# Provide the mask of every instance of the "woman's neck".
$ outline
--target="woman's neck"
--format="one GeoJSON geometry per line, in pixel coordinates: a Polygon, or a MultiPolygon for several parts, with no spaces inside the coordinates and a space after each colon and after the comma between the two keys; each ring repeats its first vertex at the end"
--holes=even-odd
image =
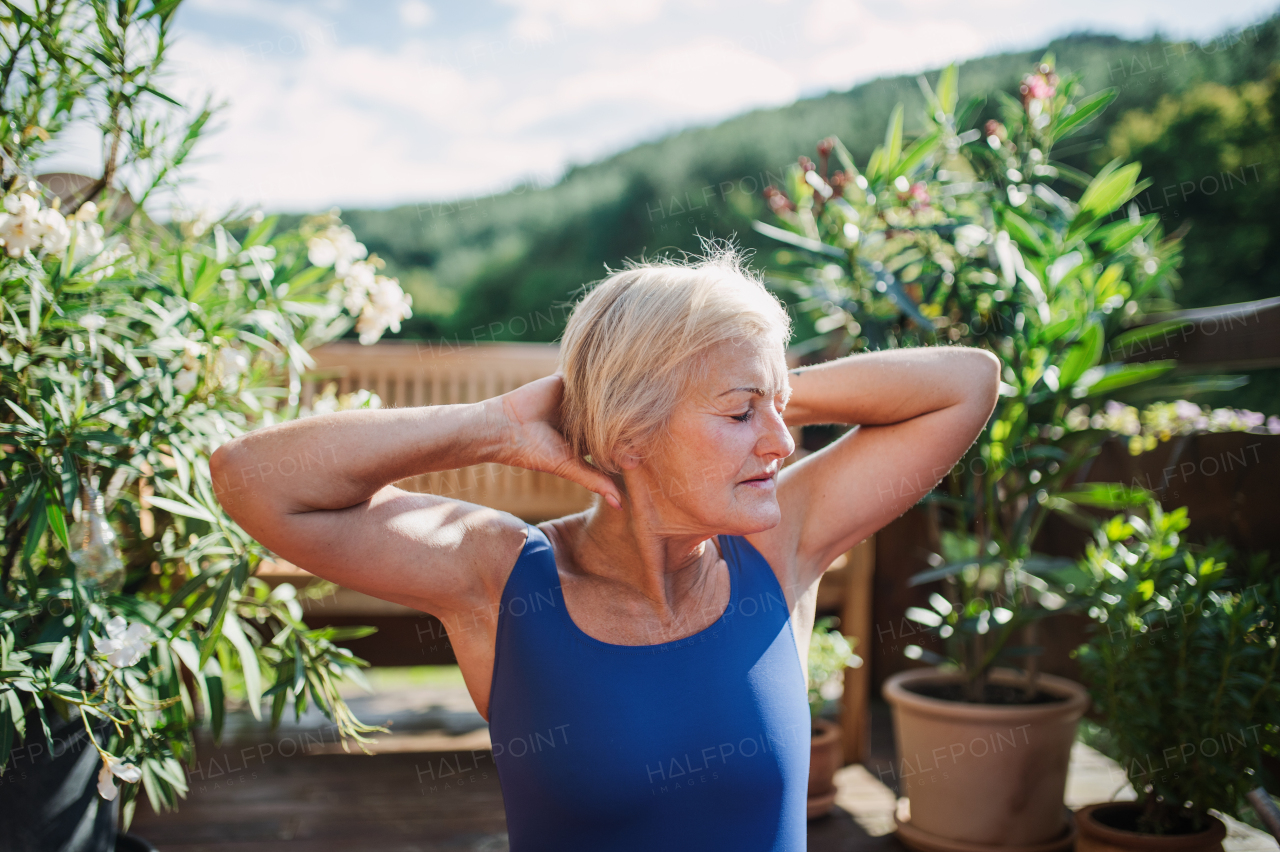
{"type": "Polygon", "coordinates": [[[575,571],[627,584],[640,594],[672,611],[691,595],[701,597],[720,557],[712,535],[661,520],[654,512],[625,501],[621,511],[598,500],[595,507],[574,518],[582,520],[561,530],[575,571]]]}

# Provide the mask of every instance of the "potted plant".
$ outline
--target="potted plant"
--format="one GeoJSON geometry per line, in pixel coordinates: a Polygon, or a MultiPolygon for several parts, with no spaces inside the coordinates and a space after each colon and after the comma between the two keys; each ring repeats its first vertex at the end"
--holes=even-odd
{"type": "Polygon", "coordinates": [[[829,813],[835,802],[836,792],[834,776],[844,763],[841,727],[823,716],[830,704],[842,697],[844,669],[861,667],[863,661],[855,653],[849,639],[833,628],[839,619],[826,617],[815,621],[808,652],[808,699],[811,716],[811,747],[807,813],[809,820],[829,813]]]}
{"type": "MultiPolygon", "coordinates": [[[[1004,774],[992,772],[993,756],[955,757],[944,778],[917,765],[907,789],[912,815],[899,834],[914,847],[1068,848],[1072,834],[1062,797],[1073,729],[1087,702],[1083,687],[1037,673],[1036,623],[1067,604],[1052,575],[1071,562],[1034,551],[1039,530],[1051,512],[1076,514],[1080,505],[1117,506],[1134,496],[1122,486],[1077,484],[1076,477],[1108,436],[1122,436],[1136,454],[1175,434],[1218,428],[1265,430],[1260,416],[1237,412],[1214,418],[1187,401],[1150,403],[1143,411],[1128,403],[1173,398],[1174,388],[1152,384],[1177,366],[1173,361],[1126,362],[1135,347],[1179,324],[1144,324],[1146,314],[1170,307],[1180,243],[1163,235],[1158,217],[1124,205],[1143,188],[1137,164],[1114,161],[1092,176],[1053,159],[1053,146],[1081,129],[1116,97],[1114,89],[1084,96],[1078,78],[1059,74],[1048,55],[1022,79],[1018,98],[996,91],[1000,118],[981,122],[982,94],[961,103],[955,66],[943,70],[934,87],[921,77],[926,106],[921,137],[904,143],[902,106],[894,111],[884,140],[862,170],[834,136],[819,143],[817,163],[804,156],[788,173],[786,185],[764,191],[776,224],[757,222],[755,229],[787,245],[773,255],[771,282],[796,296],[800,313],[812,322],[813,337],[800,345],[818,359],[878,348],[954,343],[989,348],[1005,363],[999,400],[989,424],[972,449],[925,499],[933,567],[911,578],[911,584],[941,583],[927,605],[906,611],[920,633],[941,643],[943,654],[914,643],[907,654],[937,667],[900,673],[885,683],[885,695],[894,708],[903,777],[911,773],[905,762],[986,741],[1003,756],[1004,774]]],[[[1224,387],[1221,377],[1179,379],[1177,393],[1224,387]]],[[[886,487],[928,492],[931,482],[887,483],[886,487]]]]}
{"type": "Polygon", "coordinates": [[[216,446],[256,424],[295,416],[307,349],[357,327],[368,341],[402,317],[408,301],[333,215],[304,221],[301,229],[275,233],[276,221],[259,215],[178,217],[167,227],[151,222],[143,205],[156,191],[167,191],[210,117],[208,107],[185,117],[158,88],[175,2],[102,3],[77,0],[6,13],[0,33],[10,54],[0,83],[0,249],[0,504],[0,773],[0,848],[84,852],[114,848],[118,826],[128,826],[141,789],[156,811],[174,807],[187,790],[185,763],[194,757],[194,730],[207,722],[218,739],[229,697],[242,697],[256,718],[268,698],[273,725],[291,702],[298,716],[312,700],[334,721],[345,743],[375,730],[353,717],[337,691],[337,678],[359,675],[360,660],[334,643],[368,628],[308,630],[292,586],[271,589],[253,574],[266,552],[228,519],[213,496],[207,459],[216,446]],[[100,127],[107,158],[101,178],[72,181],[34,181],[42,156],[64,133],[100,127]]]}
{"type": "Polygon", "coordinates": [[[1209,810],[1235,815],[1246,806],[1246,794],[1266,781],[1261,755],[1280,746],[1280,644],[1275,627],[1280,620],[1280,575],[1259,561],[1231,573],[1220,549],[1193,548],[1180,538],[1188,524],[1185,507],[1167,513],[1154,500],[1133,514],[1119,514],[1100,525],[1073,581],[1094,622],[1089,640],[1076,651],[1106,736],[1101,744],[1121,764],[1138,800],[1092,804],[1078,811],[1080,852],[1127,850],[1220,850],[1226,828],[1209,810]]]}

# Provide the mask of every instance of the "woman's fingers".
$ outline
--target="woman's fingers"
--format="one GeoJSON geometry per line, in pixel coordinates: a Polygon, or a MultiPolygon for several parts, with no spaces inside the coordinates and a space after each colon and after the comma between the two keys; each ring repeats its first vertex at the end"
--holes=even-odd
{"type": "Polygon", "coordinates": [[[520,467],[547,472],[576,483],[599,495],[613,508],[621,510],[621,493],[611,478],[574,455],[558,428],[560,403],[563,391],[563,376],[558,372],[550,376],[534,381],[504,396],[503,412],[513,428],[512,463],[520,467]]]}
{"type": "Polygon", "coordinates": [[[529,444],[524,449],[522,466],[547,472],[576,483],[600,495],[614,508],[621,509],[621,496],[617,487],[608,476],[575,457],[560,433],[543,422],[538,429],[532,431],[529,444]]]}
{"type": "Polygon", "coordinates": [[[558,475],[576,482],[602,497],[612,508],[621,510],[621,500],[617,487],[609,477],[579,460],[573,459],[570,465],[570,470],[558,475]]]}

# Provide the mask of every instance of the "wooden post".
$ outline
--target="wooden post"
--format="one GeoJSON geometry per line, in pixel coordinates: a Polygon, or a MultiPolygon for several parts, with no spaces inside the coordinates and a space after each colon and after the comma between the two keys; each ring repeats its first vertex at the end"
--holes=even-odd
{"type": "Polygon", "coordinates": [[[844,764],[863,762],[868,753],[870,733],[869,703],[871,678],[872,618],[872,598],[875,555],[875,537],[871,536],[848,552],[848,575],[840,618],[840,631],[855,641],[854,650],[863,660],[861,667],[845,669],[841,720],[844,764]]]}

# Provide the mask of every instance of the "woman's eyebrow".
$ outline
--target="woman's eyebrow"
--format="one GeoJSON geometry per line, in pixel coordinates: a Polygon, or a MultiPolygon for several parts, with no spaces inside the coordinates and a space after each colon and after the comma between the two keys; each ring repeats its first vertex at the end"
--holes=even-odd
{"type": "Polygon", "coordinates": [[[746,392],[756,396],[767,397],[783,393],[784,389],[778,389],[777,393],[772,393],[768,390],[756,387],[736,387],[723,392],[718,396],[722,396],[737,392],[746,392]]]}

